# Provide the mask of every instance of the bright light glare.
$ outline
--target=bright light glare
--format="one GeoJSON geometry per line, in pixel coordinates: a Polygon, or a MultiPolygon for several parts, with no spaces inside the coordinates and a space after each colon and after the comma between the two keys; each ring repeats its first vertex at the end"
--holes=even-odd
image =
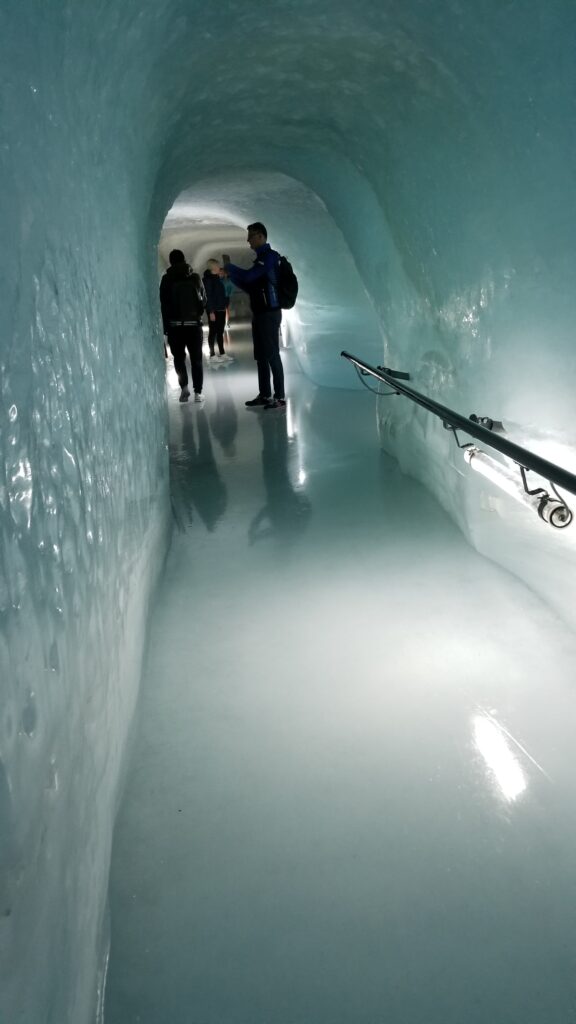
{"type": "Polygon", "coordinates": [[[576,473],[576,454],[573,447],[553,439],[544,438],[529,438],[527,442],[520,441],[532,450],[544,458],[573,473],[576,473]]]}
{"type": "Polygon", "coordinates": [[[528,494],[524,489],[518,467],[509,467],[492,458],[484,452],[472,447],[464,450],[465,461],[476,471],[509,495],[518,502],[539,513],[541,500],[541,496],[528,494]]]}
{"type": "Polygon", "coordinates": [[[286,421],[287,437],[292,440],[296,435],[296,425],[295,425],[292,407],[290,399],[286,399],[286,421]]]}
{"type": "Polygon", "coordinates": [[[301,486],[302,485],[304,484],[307,478],[307,474],[302,467],[299,471],[298,478],[298,482],[301,486]]]}
{"type": "Polygon", "coordinates": [[[527,782],[523,771],[517,759],[512,752],[504,735],[497,723],[484,716],[476,715],[473,719],[474,742],[496,781],[505,799],[511,802],[517,799],[527,787],[527,782]]]}
{"type": "Polygon", "coordinates": [[[297,346],[302,334],[302,323],[298,311],[295,309],[282,310],[281,343],[283,348],[287,348],[291,346],[297,346]]]}
{"type": "Polygon", "coordinates": [[[10,502],[12,507],[19,506],[24,509],[24,514],[26,523],[29,529],[31,523],[31,513],[33,493],[31,464],[28,458],[18,460],[9,479],[11,484],[9,495],[10,502]]]}
{"type": "Polygon", "coordinates": [[[172,363],[169,363],[167,367],[167,372],[166,376],[169,388],[174,389],[178,389],[179,387],[178,377],[175,369],[172,363]]]}
{"type": "Polygon", "coordinates": [[[525,495],[518,470],[514,471],[479,450],[473,448],[464,450],[464,458],[474,470],[496,485],[518,501],[525,503],[525,495]]]}

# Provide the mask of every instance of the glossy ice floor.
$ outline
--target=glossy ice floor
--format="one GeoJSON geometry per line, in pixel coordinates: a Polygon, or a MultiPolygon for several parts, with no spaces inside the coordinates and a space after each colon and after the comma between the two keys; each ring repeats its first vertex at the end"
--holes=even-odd
{"type": "Polygon", "coordinates": [[[139,722],[116,834],[111,883],[112,945],[105,1024],[570,1024],[576,1020],[576,708],[574,639],[528,589],[472,551],[433,499],[378,450],[372,394],[319,389],[295,372],[288,373],[288,412],[247,412],[243,402],[255,394],[255,372],[245,339],[232,338],[236,364],[206,372],[205,406],[179,405],[173,372],[168,377],[175,532],[150,630],[139,722]]]}

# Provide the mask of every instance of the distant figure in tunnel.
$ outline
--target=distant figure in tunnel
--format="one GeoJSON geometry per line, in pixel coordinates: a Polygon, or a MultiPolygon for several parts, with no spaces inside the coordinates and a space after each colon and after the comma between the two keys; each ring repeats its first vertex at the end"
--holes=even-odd
{"type": "Polygon", "coordinates": [[[173,355],[175,368],[181,389],[180,402],[186,402],[190,395],[186,365],[186,348],[190,357],[193,388],[196,402],[202,402],[203,374],[202,351],[203,336],[202,318],[206,303],[206,295],[199,275],[194,273],[186,261],[183,252],[175,249],[169,253],[169,266],[160,283],[160,301],[164,332],[173,355]]]}
{"type": "MultiPolygon", "coordinates": [[[[231,298],[234,291],[235,287],[232,281],[228,276],[224,275],[223,280],[226,296],[226,307],[225,330],[227,334],[228,344],[229,342],[228,330],[231,310],[231,298]]],[[[231,263],[230,257],[226,254],[222,254],[222,264],[231,263]]]]}
{"type": "Polygon", "coordinates": [[[207,299],[206,311],[208,316],[208,324],[209,328],[208,341],[211,361],[231,362],[231,357],[224,353],[224,332],[225,328],[227,299],[224,281],[220,273],[221,269],[219,261],[215,259],[208,259],[207,268],[203,276],[203,282],[207,299]],[[219,356],[215,355],[215,343],[218,344],[219,356]]]}
{"type": "Polygon", "coordinates": [[[284,374],[280,351],[280,329],[282,314],[277,289],[277,268],[281,256],[267,243],[267,230],[261,222],[255,222],[247,227],[247,240],[256,257],[253,266],[247,270],[230,263],[225,264],[224,272],[236,286],[248,293],[252,312],[252,332],[254,347],[254,357],[257,363],[259,394],[245,404],[250,408],[260,406],[266,409],[285,408],[284,374]],[[271,394],[271,373],[274,386],[274,395],[271,394]]]}

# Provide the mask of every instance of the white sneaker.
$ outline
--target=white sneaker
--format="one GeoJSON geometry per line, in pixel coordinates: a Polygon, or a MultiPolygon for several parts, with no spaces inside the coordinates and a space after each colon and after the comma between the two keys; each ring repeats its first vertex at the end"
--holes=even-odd
{"type": "Polygon", "coordinates": [[[185,387],[181,389],[181,393],[179,399],[180,402],[187,402],[190,396],[190,392],[188,388],[189,387],[185,387]]]}
{"type": "Polygon", "coordinates": [[[203,394],[199,393],[195,393],[194,398],[194,402],[197,403],[202,404],[200,403],[204,402],[204,398],[203,394]]]}
{"type": "Polygon", "coordinates": [[[234,357],[233,357],[226,353],[221,357],[221,361],[224,362],[228,363],[234,361],[234,357]]]}

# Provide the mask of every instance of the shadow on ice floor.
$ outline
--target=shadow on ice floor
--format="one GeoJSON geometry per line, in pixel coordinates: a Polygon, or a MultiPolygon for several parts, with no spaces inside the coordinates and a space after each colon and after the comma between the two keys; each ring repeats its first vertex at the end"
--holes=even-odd
{"type": "Polygon", "coordinates": [[[288,413],[246,411],[243,401],[254,395],[255,372],[245,341],[233,341],[237,362],[207,373],[205,406],[179,405],[173,374],[168,377],[174,536],[150,629],[137,736],[116,832],[111,881],[112,943],[105,1024],[569,1024],[576,1021],[576,817],[574,639],[528,589],[472,551],[432,498],[377,449],[374,400],[368,393],[318,389],[295,372],[288,374],[288,413]]]}

